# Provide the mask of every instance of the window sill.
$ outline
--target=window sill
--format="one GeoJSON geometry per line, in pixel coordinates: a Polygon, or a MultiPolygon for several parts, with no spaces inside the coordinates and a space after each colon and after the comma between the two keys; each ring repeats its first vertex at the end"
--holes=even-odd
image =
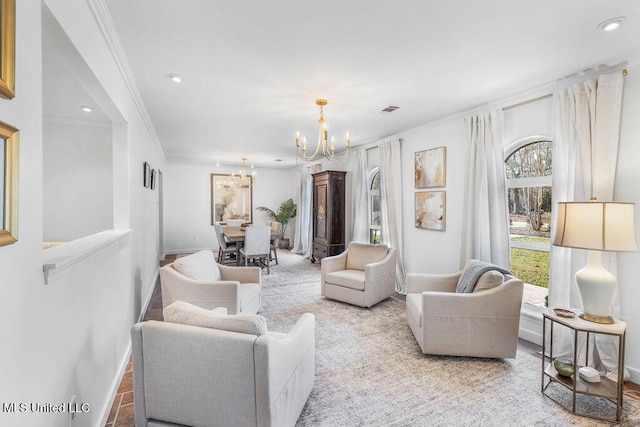
{"type": "Polygon", "coordinates": [[[88,236],[52,247],[43,251],[43,268],[45,284],[49,284],[54,281],[88,262],[97,258],[113,248],[120,247],[127,243],[132,230],[128,229],[123,229],[119,230],[107,230],[88,236]]]}

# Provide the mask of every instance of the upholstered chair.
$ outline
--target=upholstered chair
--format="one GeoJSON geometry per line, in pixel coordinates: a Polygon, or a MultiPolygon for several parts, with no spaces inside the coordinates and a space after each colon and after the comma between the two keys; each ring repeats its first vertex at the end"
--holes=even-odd
{"type": "Polygon", "coordinates": [[[242,219],[229,219],[228,221],[227,219],[226,225],[230,227],[239,227],[246,222],[242,219]]]}
{"type": "Polygon", "coordinates": [[[321,295],[336,300],[363,307],[370,307],[391,296],[395,293],[397,252],[396,248],[389,248],[385,245],[376,245],[351,242],[343,253],[335,256],[323,258],[321,262],[321,295]]]}
{"type": "MultiPolygon", "coordinates": [[[[275,264],[278,265],[277,250],[276,244],[278,239],[278,237],[276,237],[271,239],[271,255],[269,261],[275,260],[275,264]]],[[[267,221],[267,226],[271,227],[271,232],[273,238],[273,235],[277,235],[279,231],[280,225],[281,224],[276,221],[267,221]]]]}
{"type": "Polygon", "coordinates": [[[514,358],[516,354],[523,289],[523,282],[509,274],[494,269],[478,270],[474,282],[470,284],[468,280],[466,289],[462,282],[470,277],[469,269],[473,267],[475,260],[471,260],[463,270],[450,274],[423,274],[411,273],[407,274],[406,317],[410,327],[423,353],[427,354],[500,358],[514,358]]]}
{"type": "Polygon", "coordinates": [[[240,261],[244,260],[245,267],[248,265],[248,260],[251,259],[258,265],[267,267],[267,274],[270,274],[270,265],[269,261],[271,250],[271,227],[264,225],[266,226],[253,226],[245,228],[245,233],[244,246],[239,249],[240,261]]]}
{"type": "Polygon", "coordinates": [[[219,248],[217,262],[220,264],[224,264],[228,260],[232,260],[234,264],[237,264],[239,260],[238,253],[238,247],[237,242],[227,242],[224,235],[223,229],[221,224],[217,223],[214,224],[214,228],[218,242],[219,248]],[[231,258],[230,255],[235,255],[235,258],[231,258]]]}
{"type": "Polygon", "coordinates": [[[305,312],[287,333],[268,331],[265,319],[257,315],[224,315],[224,309],[207,310],[179,301],[163,309],[165,322],[152,321],[142,322],[133,326],[131,332],[132,341],[135,423],[137,427],[156,426],[175,426],[294,427],[313,387],[315,372],[315,319],[313,314],[305,312]]]}
{"type": "Polygon", "coordinates": [[[222,307],[226,308],[229,314],[251,313],[256,314],[261,308],[261,270],[257,267],[234,267],[217,264],[211,250],[203,250],[191,255],[179,258],[175,261],[162,267],[160,273],[163,307],[166,307],[175,301],[185,301],[207,309],[222,307]]]}

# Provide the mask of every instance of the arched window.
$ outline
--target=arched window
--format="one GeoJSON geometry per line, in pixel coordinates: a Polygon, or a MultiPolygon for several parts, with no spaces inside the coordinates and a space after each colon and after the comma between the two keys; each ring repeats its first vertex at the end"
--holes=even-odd
{"type": "Polygon", "coordinates": [[[381,207],[379,182],[380,178],[379,169],[375,167],[369,174],[370,177],[369,182],[369,215],[370,243],[374,243],[379,244],[381,236],[380,231],[381,207]]]}
{"type": "Polygon", "coordinates": [[[539,136],[516,141],[508,147],[505,163],[505,170],[508,195],[508,204],[510,228],[511,268],[514,274],[530,286],[525,287],[524,302],[539,306],[545,306],[549,282],[550,246],[550,232],[552,201],[552,143],[550,139],[540,139],[539,136]]]}

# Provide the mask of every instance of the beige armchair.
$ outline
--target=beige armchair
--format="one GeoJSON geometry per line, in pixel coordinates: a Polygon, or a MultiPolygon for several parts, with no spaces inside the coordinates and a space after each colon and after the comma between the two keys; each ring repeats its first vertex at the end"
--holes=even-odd
{"type": "Polygon", "coordinates": [[[165,317],[169,322],[148,321],[133,325],[131,332],[132,341],[135,423],[137,427],[154,426],[276,426],[291,427],[295,425],[313,387],[315,372],[315,319],[312,313],[304,313],[288,333],[268,332],[264,319],[256,315],[227,316],[216,314],[218,310],[187,313],[166,313],[176,307],[172,304],[165,311],[165,317]]]}
{"type": "Polygon", "coordinates": [[[480,276],[474,291],[470,293],[457,293],[456,288],[464,270],[451,274],[407,274],[406,314],[409,325],[423,353],[428,354],[498,358],[514,358],[516,354],[523,289],[523,281],[495,271],[489,271],[480,276]]]}
{"type": "Polygon", "coordinates": [[[385,245],[378,245],[366,244],[351,242],[346,251],[339,255],[323,258],[321,262],[321,295],[336,300],[363,307],[370,307],[387,298],[395,293],[397,252],[396,248],[389,248],[385,245]]]}
{"type": "Polygon", "coordinates": [[[160,273],[163,307],[166,307],[175,301],[185,301],[210,310],[217,307],[225,307],[229,314],[251,313],[256,314],[261,308],[261,271],[259,267],[236,267],[220,265],[215,262],[214,254],[209,250],[204,250],[194,254],[176,259],[176,261],[161,267],[160,273]]]}

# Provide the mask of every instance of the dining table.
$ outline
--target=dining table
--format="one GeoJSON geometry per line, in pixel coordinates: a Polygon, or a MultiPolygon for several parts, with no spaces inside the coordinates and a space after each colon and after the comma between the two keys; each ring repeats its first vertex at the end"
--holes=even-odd
{"type": "MultiPolygon", "coordinates": [[[[229,243],[238,242],[244,242],[245,238],[245,230],[243,227],[239,227],[223,226],[223,233],[225,237],[229,243]]],[[[282,235],[275,231],[271,231],[271,240],[273,241],[282,237],[282,235]]]]}

